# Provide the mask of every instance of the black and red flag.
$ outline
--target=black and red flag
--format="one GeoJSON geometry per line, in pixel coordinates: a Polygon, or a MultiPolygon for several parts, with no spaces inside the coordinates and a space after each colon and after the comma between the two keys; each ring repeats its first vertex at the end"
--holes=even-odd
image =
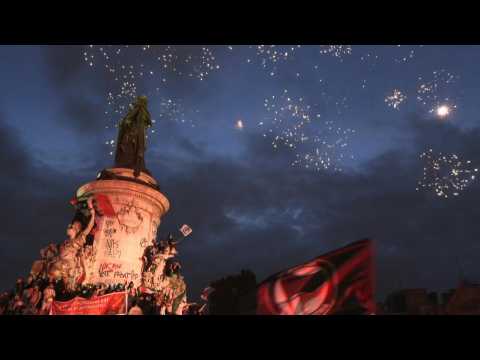
{"type": "Polygon", "coordinates": [[[257,290],[257,305],[256,314],[261,315],[325,315],[348,314],[375,314],[374,287],[373,250],[372,241],[368,239],[356,242],[318,257],[306,263],[276,274],[270,277],[260,284],[257,290]]]}

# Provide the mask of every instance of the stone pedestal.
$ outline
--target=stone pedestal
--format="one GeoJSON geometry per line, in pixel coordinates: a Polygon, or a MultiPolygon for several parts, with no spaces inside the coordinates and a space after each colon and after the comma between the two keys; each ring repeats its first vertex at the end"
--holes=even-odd
{"type": "Polygon", "coordinates": [[[157,230],[163,216],[169,209],[169,201],[156,187],[157,183],[152,177],[144,173],[135,179],[131,169],[115,168],[106,170],[115,177],[111,180],[97,180],[80,187],[77,192],[77,197],[88,195],[102,194],[108,197],[115,211],[115,217],[97,217],[97,229],[92,247],[86,251],[85,258],[86,278],[84,283],[98,283],[115,284],[133,281],[136,287],[141,283],[142,258],[145,248],[156,239],[157,230]]]}

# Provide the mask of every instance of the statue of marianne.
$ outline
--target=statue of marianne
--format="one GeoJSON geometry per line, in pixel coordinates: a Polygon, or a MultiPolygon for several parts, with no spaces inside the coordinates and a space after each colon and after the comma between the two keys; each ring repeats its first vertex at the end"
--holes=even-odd
{"type": "Polygon", "coordinates": [[[150,114],[147,109],[147,98],[143,96],[138,97],[126,116],[122,120],[119,125],[119,130],[115,158],[115,167],[124,168],[129,168],[134,170],[134,176],[138,177],[142,171],[148,174],[150,173],[146,168],[144,156],[146,147],[146,131],[152,124],[150,114]]]}

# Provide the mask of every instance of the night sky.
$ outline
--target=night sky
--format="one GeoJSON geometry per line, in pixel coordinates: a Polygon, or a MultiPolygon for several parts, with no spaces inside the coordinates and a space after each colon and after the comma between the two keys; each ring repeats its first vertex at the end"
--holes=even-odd
{"type": "Polygon", "coordinates": [[[131,46],[80,46],[0,46],[0,188],[2,193],[0,244],[0,289],[10,289],[18,276],[26,276],[41,248],[51,242],[61,243],[74,212],[69,202],[78,187],[94,179],[100,170],[112,166],[117,124],[135,95],[147,95],[154,126],[148,134],[146,164],[172,205],[158,232],[163,235],[189,223],[194,233],[179,246],[180,258],[189,289],[189,297],[194,299],[209,282],[244,269],[254,270],[258,280],[346,244],[367,237],[375,240],[378,299],[399,288],[425,287],[437,291],[456,286],[462,276],[473,281],[480,280],[480,208],[480,190],[475,169],[480,167],[480,131],[478,120],[480,89],[480,46],[382,46],[338,45],[168,46],[147,45],[131,46]]]}

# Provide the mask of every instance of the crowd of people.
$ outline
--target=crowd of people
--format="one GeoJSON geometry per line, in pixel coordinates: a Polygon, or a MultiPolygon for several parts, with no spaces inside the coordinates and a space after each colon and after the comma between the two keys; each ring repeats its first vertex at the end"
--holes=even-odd
{"type": "MultiPolygon", "coordinates": [[[[242,271],[239,275],[227,277],[211,283],[209,287],[204,290],[201,296],[203,303],[188,303],[186,299],[186,288],[184,280],[180,273],[181,267],[179,262],[174,258],[177,253],[175,247],[176,243],[170,235],[167,240],[158,243],[154,241],[145,249],[142,268],[142,279],[141,284],[137,286],[132,282],[127,282],[116,284],[107,284],[103,283],[91,284],[77,283],[73,289],[66,278],[55,279],[48,276],[48,271],[35,271],[35,265],[27,279],[18,278],[14,288],[0,294],[0,315],[49,315],[54,301],[65,302],[78,297],[85,299],[121,292],[126,293],[127,301],[126,314],[131,315],[182,315],[233,314],[238,313],[245,294],[251,293],[255,289],[256,283],[255,275],[249,271],[242,271]],[[156,273],[160,273],[159,281],[154,280],[156,273]]],[[[59,251],[52,244],[41,251],[43,258],[48,258],[59,251]]]]}
{"type": "Polygon", "coordinates": [[[215,281],[211,282],[207,292],[202,298],[208,303],[208,313],[211,315],[240,315],[255,314],[256,305],[257,282],[255,273],[250,270],[242,270],[239,274],[230,275],[215,281]]]}
{"type": "MultiPolygon", "coordinates": [[[[163,291],[153,291],[143,286],[135,287],[133,282],[120,284],[78,284],[74,291],[70,291],[62,279],[51,282],[29,275],[27,280],[18,277],[14,290],[3,292],[0,296],[0,315],[49,315],[53,301],[68,301],[78,297],[86,299],[118,292],[126,292],[128,301],[127,314],[132,315],[201,315],[205,306],[194,303],[187,303],[184,296],[180,299],[172,297],[171,288],[163,291]]],[[[170,276],[178,276],[178,269],[176,274],[173,273],[177,267],[169,265],[170,276]]]]}
{"type": "MultiPolygon", "coordinates": [[[[181,265],[175,258],[178,253],[176,249],[178,242],[170,234],[166,240],[158,242],[153,238],[151,245],[146,247],[142,260],[141,277],[140,285],[135,286],[134,282],[126,282],[121,284],[85,283],[85,262],[88,258],[88,250],[93,246],[89,240],[95,227],[95,216],[98,209],[94,199],[90,197],[81,206],[77,204],[77,212],[72,222],[67,228],[68,239],[60,244],[51,244],[40,251],[41,259],[34,262],[28,278],[18,278],[14,289],[0,294],[0,315],[46,315],[50,313],[54,301],[64,302],[79,297],[87,299],[117,292],[126,292],[128,297],[127,314],[167,315],[200,314],[202,307],[193,303],[187,303],[186,290],[186,285],[180,273],[181,265]]],[[[188,231],[182,232],[186,237],[192,230],[184,225],[188,231]]]]}

